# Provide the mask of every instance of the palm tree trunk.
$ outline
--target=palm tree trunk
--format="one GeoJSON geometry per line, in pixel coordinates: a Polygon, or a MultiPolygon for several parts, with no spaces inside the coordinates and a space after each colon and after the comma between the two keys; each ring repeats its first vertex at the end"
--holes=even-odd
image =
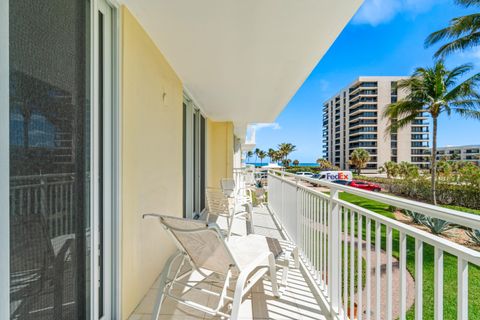
{"type": "Polygon", "coordinates": [[[431,164],[431,176],[432,196],[432,200],[434,205],[437,205],[436,192],[436,187],[437,163],[436,159],[437,141],[437,117],[432,118],[433,122],[432,143],[431,164]]]}

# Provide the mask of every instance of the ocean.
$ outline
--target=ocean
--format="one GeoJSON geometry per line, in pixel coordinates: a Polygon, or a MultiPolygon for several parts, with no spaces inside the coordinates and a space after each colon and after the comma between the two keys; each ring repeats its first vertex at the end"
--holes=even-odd
{"type": "MultiPolygon", "coordinates": [[[[319,165],[316,163],[299,163],[298,167],[315,167],[319,165]]],[[[255,163],[251,162],[246,163],[248,164],[258,166],[264,166],[269,164],[266,162],[261,163],[259,162],[255,163]]],[[[281,163],[278,164],[281,165],[281,163]]]]}

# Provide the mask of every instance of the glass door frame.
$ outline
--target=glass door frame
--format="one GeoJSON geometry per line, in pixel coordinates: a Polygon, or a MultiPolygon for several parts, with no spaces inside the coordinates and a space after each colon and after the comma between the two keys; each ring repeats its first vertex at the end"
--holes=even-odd
{"type": "MultiPolygon", "coordinates": [[[[0,202],[5,213],[0,214],[0,255],[2,258],[0,261],[0,319],[10,319],[10,245],[9,192],[9,126],[9,50],[4,49],[0,51],[0,202]]],[[[9,48],[9,1],[0,1],[0,48],[9,48]]]]}
{"type": "Polygon", "coordinates": [[[120,22],[120,4],[114,0],[92,0],[91,5],[91,89],[92,119],[91,134],[92,140],[91,156],[92,162],[91,211],[92,230],[90,244],[91,252],[90,295],[90,319],[113,319],[120,318],[121,306],[120,284],[121,248],[120,232],[121,228],[121,170],[121,147],[120,68],[120,22]],[[99,111],[99,89],[100,85],[99,76],[100,65],[99,56],[99,12],[110,17],[104,21],[103,43],[108,45],[103,48],[104,57],[111,60],[111,64],[103,64],[104,78],[103,108],[99,111]],[[103,212],[103,249],[103,316],[100,317],[99,293],[97,285],[100,279],[99,256],[100,251],[99,216],[103,212]],[[102,190],[97,182],[102,173],[102,190]],[[104,157],[99,158],[99,147],[103,147],[102,153],[104,157]],[[98,112],[103,110],[102,117],[98,112]],[[103,132],[99,132],[99,128],[103,128],[103,132]],[[104,208],[99,208],[102,203],[104,208]]]}

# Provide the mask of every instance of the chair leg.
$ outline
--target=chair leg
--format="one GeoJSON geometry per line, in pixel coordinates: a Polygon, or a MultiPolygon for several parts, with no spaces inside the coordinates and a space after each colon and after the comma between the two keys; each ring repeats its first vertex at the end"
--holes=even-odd
{"type": "Polygon", "coordinates": [[[230,315],[230,320],[237,320],[239,316],[241,302],[243,298],[244,293],[244,289],[247,278],[248,275],[246,274],[241,273],[237,280],[233,298],[231,316],[230,315]]]}
{"type": "Polygon", "coordinates": [[[227,218],[227,224],[228,228],[227,235],[227,240],[229,240],[232,230],[233,223],[234,221],[234,217],[229,217],[231,218],[227,218]]]}
{"type": "Polygon", "coordinates": [[[277,280],[276,267],[276,263],[273,254],[272,254],[270,255],[269,256],[269,273],[270,279],[272,286],[272,292],[275,297],[280,297],[280,294],[277,280]]]}
{"type": "Polygon", "coordinates": [[[294,264],[294,266],[297,270],[299,267],[299,252],[298,247],[295,247],[293,250],[294,264]]]}
{"type": "Polygon", "coordinates": [[[160,281],[158,290],[157,299],[152,313],[151,320],[157,320],[159,317],[161,309],[162,304],[165,297],[165,292],[167,281],[168,275],[170,272],[171,267],[176,258],[181,254],[177,252],[171,256],[167,261],[163,269],[160,278],[159,282],[160,281]]]}

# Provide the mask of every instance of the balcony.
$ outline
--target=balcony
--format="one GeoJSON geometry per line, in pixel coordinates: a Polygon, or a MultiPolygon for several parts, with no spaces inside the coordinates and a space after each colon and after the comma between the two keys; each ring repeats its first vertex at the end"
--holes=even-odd
{"type": "MultiPolygon", "coordinates": [[[[281,298],[272,298],[270,281],[266,280],[252,290],[251,296],[242,302],[240,319],[403,319],[407,314],[417,319],[441,319],[445,308],[455,308],[459,319],[468,319],[469,309],[473,306],[477,315],[479,306],[471,292],[476,289],[476,283],[469,281],[469,276],[480,271],[480,252],[471,249],[402,222],[343,200],[341,194],[346,193],[395,207],[450,221],[460,226],[471,228],[480,228],[480,217],[431,205],[301,177],[283,172],[269,171],[268,176],[268,205],[254,208],[252,223],[240,219],[234,226],[234,235],[244,235],[251,232],[278,239],[284,245],[286,240],[299,246],[301,256],[300,269],[292,269],[288,279],[289,286],[281,298]],[[456,291],[448,292],[444,290],[446,278],[452,281],[452,258],[455,262],[456,291]]],[[[160,319],[211,319],[207,315],[166,300],[160,319]]],[[[156,282],[128,320],[150,319],[158,286],[156,282]]],[[[215,291],[219,289],[207,282],[202,289],[215,291]]],[[[220,218],[216,222],[222,227],[226,227],[226,222],[220,218]]],[[[201,292],[195,296],[192,292],[192,299],[201,299],[201,292]]]]}

